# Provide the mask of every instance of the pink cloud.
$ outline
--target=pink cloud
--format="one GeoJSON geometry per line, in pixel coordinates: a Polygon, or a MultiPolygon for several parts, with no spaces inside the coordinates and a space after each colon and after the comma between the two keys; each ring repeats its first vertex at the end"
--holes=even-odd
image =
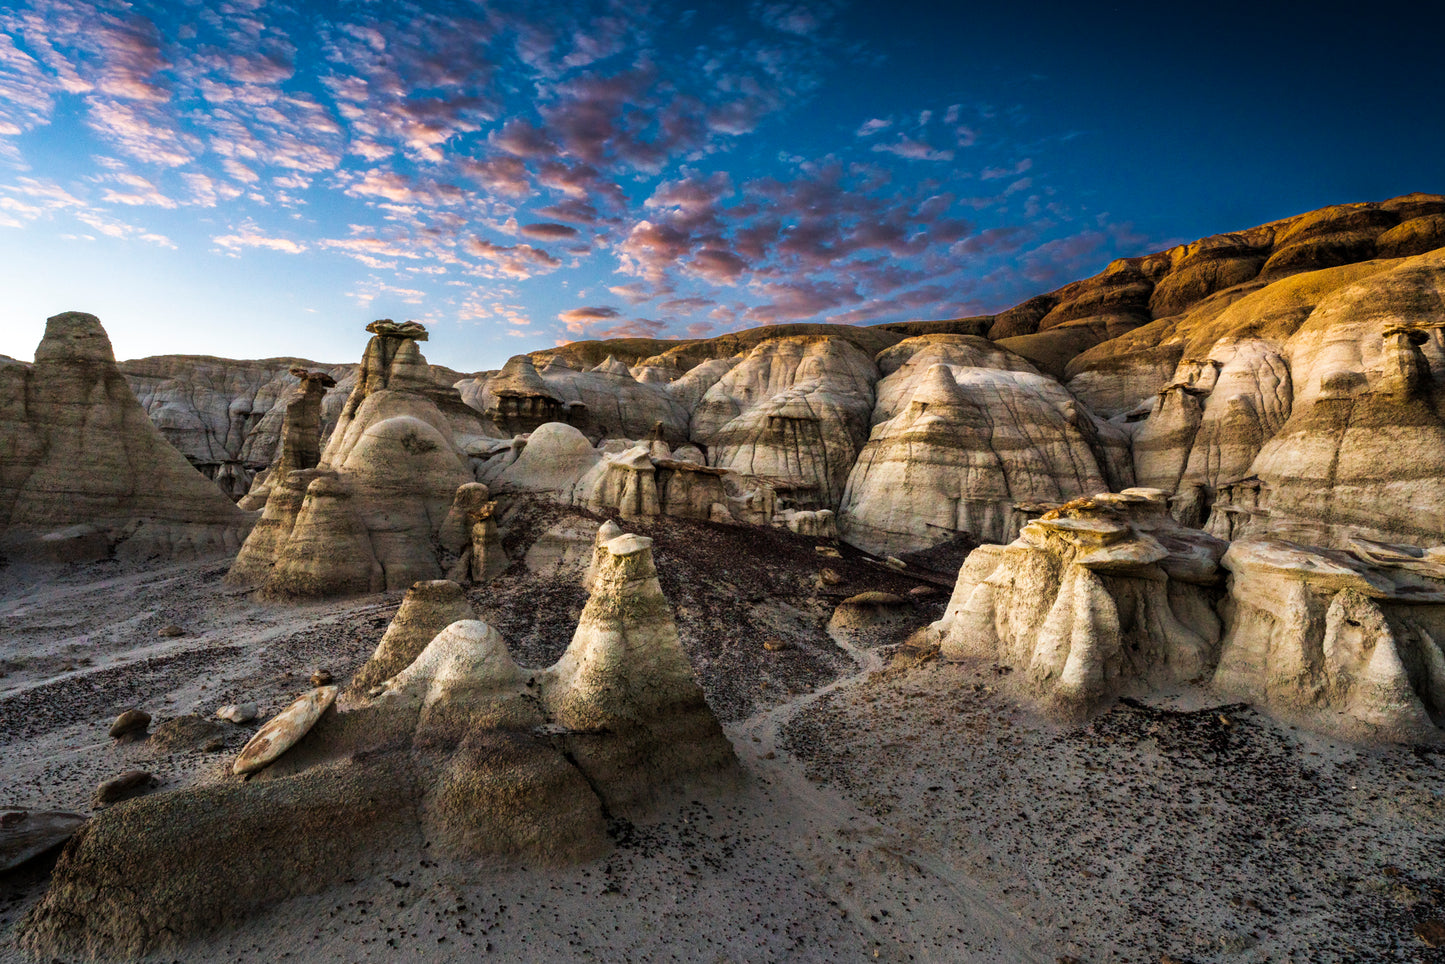
{"type": "Polygon", "coordinates": [[[523,279],[550,272],[560,267],[561,261],[545,251],[526,244],[503,246],[478,238],[471,238],[465,242],[464,247],[471,254],[487,262],[503,275],[514,278],[523,279]]]}
{"type": "Polygon", "coordinates": [[[919,140],[900,135],[896,141],[874,144],[871,149],[875,152],[884,152],[903,158],[913,160],[940,161],[953,160],[954,152],[948,149],[937,149],[919,140]]]}
{"type": "Polygon", "coordinates": [[[522,236],[537,240],[552,241],[568,240],[577,237],[579,233],[578,229],[562,224],[546,222],[521,225],[518,230],[522,236]]]}
{"type": "Polygon", "coordinates": [[[308,249],[305,243],[270,235],[253,222],[248,220],[230,234],[212,237],[213,243],[233,253],[238,253],[247,248],[255,248],[271,250],[291,254],[300,254],[308,249]]]}

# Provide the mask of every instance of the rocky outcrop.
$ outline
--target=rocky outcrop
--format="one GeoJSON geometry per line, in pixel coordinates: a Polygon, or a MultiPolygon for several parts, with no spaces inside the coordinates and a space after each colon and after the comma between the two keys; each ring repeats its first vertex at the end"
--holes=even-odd
{"type": "MultiPolygon", "coordinates": [[[[161,434],[201,471],[235,499],[245,495],[255,475],[276,461],[282,446],[282,421],[287,403],[299,387],[296,371],[324,373],[336,382],[351,375],[355,366],[322,365],[308,360],[289,358],[237,361],[201,356],[157,356],[118,363],[121,372],[161,434]]],[[[323,428],[327,432],[334,424],[335,412],[323,428]]]]}
{"type": "Polygon", "coordinates": [[[650,539],[618,534],[603,545],[593,590],[568,650],[553,668],[538,670],[516,665],[496,631],[476,620],[455,621],[440,632],[370,700],[326,711],[300,740],[252,776],[142,798],[103,812],[82,828],[57,865],[51,888],[22,924],[21,942],[35,954],[131,957],[179,943],[293,895],[318,892],[350,877],[395,870],[424,858],[548,865],[592,858],[610,849],[606,817],[638,820],[677,797],[730,787],[737,778],[737,758],[693,676],[653,566],[650,539]]]}
{"type": "Polygon", "coordinates": [[[1135,489],[1070,502],[1025,525],[1018,539],[1005,546],[980,546],[967,557],[944,617],[928,630],[945,658],[984,658],[1018,670],[1039,695],[1067,712],[1086,711],[1128,690],[1203,679],[1218,663],[1221,626],[1212,606],[1220,594],[1219,562],[1227,545],[1201,532],[1178,525],[1169,517],[1163,492],[1135,489]]]}
{"type": "Polygon", "coordinates": [[[475,619],[476,615],[459,584],[449,580],[432,580],[415,583],[408,591],[375,651],[355,674],[345,690],[347,699],[362,699],[371,695],[371,691],[410,665],[432,640],[445,628],[455,622],[475,619]]]}
{"type": "Polygon", "coordinates": [[[691,437],[707,447],[710,464],[747,476],[766,480],[785,504],[797,508],[837,508],[847,476],[867,436],[878,370],[870,358],[842,339],[782,338],[762,343],[707,390],[691,417],[691,437]]]}
{"type": "MultiPolygon", "coordinates": [[[[367,347],[355,386],[339,416],[336,427],[316,469],[293,470],[274,482],[263,517],[265,524],[243,548],[227,579],[239,585],[257,585],[265,596],[281,599],[336,596],[403,588],[419,581],[443,577],[440,539],[458,488],[473,481],[469,460],[456,443],[456,407],[465,407],[436,388],[417,345],[425,330],[385,321],[368,326],[374,335],[367,347]],[[298,507],[295,496],[301,484],[306,485],[298,507]]],[[[471,426],[481,429],[474,414],[471,426]]]]}
{"type": "Polygon", "coordinates": [[[914,389],[907,405],[892,418],[875,426],[851,473],[839,513],[839,531],[847,542],[876,553],[893,553],[941,544],[964,532],[983,540],[1006,541],[1016,536],[1019,519],[1013,508],[1019,502],[1061,502],[1129,480],[1112,478],[1099,438],[1118,430],[1095,419],[1055,381],[1031,371],[956,366],[938,362],[908,382],[914,389]]]}
{"type": "Polygon", "coordinates": [[[1230,572],[1229,620],[1214,684],[1222,691],[1355,737],[1409,741],[1438,740],[1440,723],[1445,722],[1445,545],[1423,549],[1356,539],[1348,550],[1331,550],[1274,540],[1248,539],[1232,543],[1222,563],[1230,572]]]}
{"type": "Polygon", "coordinates": [[[82,561],[107,558],[189,557],[236,550],[255,518],[240,510],[165,440],[143,410],[117,368],[110,342],[98,319],[85,313],[68,312],[49,319],[33,365],[12,361],[0,362],[0,547],[6,554],[50,561],[82,561]]]}
{"type": "Polygon", "coordinates": [[[239,501],[242,508],[252,510],[263,508],[270,492],[269,477],[284,478],[289,472],[313,468],[319,463],[323,428],[322,407],[327,391],[336,386],[335,378],[324,372],[313,372],[303,368],[293,368],[289,373],[300,381],[297,387],[285,401],[279,454],[275,462],[254,477],[251,485],[239,501]]]}

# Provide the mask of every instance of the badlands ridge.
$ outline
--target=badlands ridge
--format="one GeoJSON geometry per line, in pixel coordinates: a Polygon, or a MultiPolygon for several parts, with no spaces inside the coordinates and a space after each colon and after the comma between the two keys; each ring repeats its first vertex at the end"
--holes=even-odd
{"type": "MultiPolygon", "coordinates": [[[[1445,724],[1445,197],[1414,194],[1379,203],[1343,205],[1129,260],[994,316],[861,327],[792,324],[691,341],[588,341],[513,357],[501,370],[467,375],[427,364],[422,325],[377,320],[358,366],[168,356],[117,363],[98,319],[75,311],[51,318],[33,364],[0,358],[0,548],[20,590],[56,565],[217,568],[206,592],[265,613],[308,613],[383,595],[401,608],[346,678],[320,679],[223,768],[192,768],[174,787],[100,810],[67,843],[44,895],[28,903],[17,944],[40,955],[132,956],[225,930],[277,903],[428,860],[574,866],[606,856],[629,827],[676,812],[680,800],[727,799],[752,779],[738,740],[776,740],[833,702],[847,666],[932,681],[945,665],[988,668],[1018,702],[1076,728],[1109,708],[1181,693],[1252,708],[1336,740],[1435,747],[1445,724]],[[654,551],[677,532],[749,546],[792,582],[765,590],[726,581],[746,608],[734,621],[704,621],[703,560],[682,561],[675,587],[654,551]],[[787,659],[789,698],[766,699],[759,661],[787,659]],[[556,592],[561,615],[517,611],[556,592]],[[542,646],[521,664],[509,629],[542,646]],[[815,645],[824,623],[839,648],[815,645]]],[[[1002,960],[1013,936],[973,920],[1002,960]]],[[[21,674],[0,708],[48,682],[21,674]]]]}

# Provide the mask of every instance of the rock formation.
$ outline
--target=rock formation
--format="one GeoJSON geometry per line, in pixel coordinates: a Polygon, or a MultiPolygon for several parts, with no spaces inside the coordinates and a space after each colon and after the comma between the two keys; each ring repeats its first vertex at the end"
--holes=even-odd
{"type": "Polygon", "coordinates": [[[320,447],[323,434],[322,406],[327,391],[336,385],[335,378],[324,372],[315,372],[302,368],[292,368],[289,373],[300,383],[285,401],[279,454],[273,463],[254,477],[251,485],[239,501],[242,508],[250,510],[263,509],[270,492],[269,477],[284,478],[289,472],[313,468],[320,462],[320,447]]]}
{"type": "MultiPolygon", "coordinates": [[[[168,441],[235,499],[245,495],[255,475],[275,461],[282,447],[282,420],[289,399],[297,388],[296,371],[324,373],[335,382],[351,377],[355,366],[320,365],[309,360],[289,358],[238,361],[198,356],[157,356],[118,363],[118,367],[148,415],[168,441]]],[[[322,426],[318,438],[335,424],[335,409],[322,426]]],[[[342,390],[335,399],[336,406],[346,397],[342,390]]]]}
{"type": "Polygon", "coordinates": [[[709,450],[711,464],[745,475],[766,479],[786,504],[796,508],[837,508],[850,469],[866,437],[878,372],[870,357],[842,339],[813,339],[792,337],[764,341],[706,391],[692,415],[691,437],[709,450]]]}
{"type": "Polygon", "coordinates": [[[1201,679],[1217,664],[1222,626],[1212,610],[1221,578],[1219,563],[1227,544],[1174,522],[1159,490],[1135,489],[1070,502],[1025,525],[1018,539],[1005,546],[980,546],[966,560],[943,619],[929,628],[945,658],[983,657],[1022,671],[1038,693],[1069,711],[1087,710],[1131,688],[1201,679]]]}
{"type": "Polygon", "coordinates": [[[681,793],[733,785],[737,759],[693,676],[653,566],[650,539],[622,534],[603,545],[592,593],[567,652],[555,666],[540,671],[516,665],[496,631],[478,620],[453,621],[386,682],[379,697],[325,712],[299,741],[246,781],[238,778],[130,801],[98,815],[81,830],[57,865],[50,890],[22,924],[22,944],[41,955],[137,956],[242,918],[289,896],[320,891],[340,880],[415,863],[416,859],[472,861],[484,858],[547,864],[590,858],[608,850],[607,817],[638,819],[681,793]]]}
{"type": "Polygon", "coordinates": [[[241,511],[164,439],[136,400],[116,366],[109,339],[96,317],[76,311],[50,317],[33,365],[12,361],[0,362],[0,550],[6,554],[55,561],[83,561],[104,558],[191,557],[236,549],[255,518],[241,511]]]}
{"type": "Polygon", "coordinates": [[[459,584],[450,580],[433,580],[415,583],[407,592],[398,611],[371,657],[355,673],[345,692],[347,699],[367,698],[371,691],[411,664],[431,640],[445,628],[455,622],[475,619],[476,615],[459,584]]]}
{"type": "Polygon", "coordinates": [[[1034,372],[953,366],[935,363],[916,380],[908,405],[891,419],[876,425],[850,476],[840,511],[840,532],[849,543],[879,553],[904,551],[946,542],[962,531],[984,540],[1003,541],[1017,534],[1019,519],[1013,509],[1016,502],[1064,501],[1132,479],[1107,472],[1108,460],[1098,438],[1117,431],[1094,417],[1056,382],[1034,372]]]}
{"type": "Polygon", "coordinates": [[[473,481],[469,460],[456,444],[455,414],[443,410],[464,405],[437,388],[416,343],[426,335],[420,325],[382,321],[368,327],[374,334],[366,350],[356,384],[341,412],[336,427],[316,469],[295,469],[273,480],[260,526],[242,549],[228,578],[235,584],[257,586],[271,598],[326,597],[404,588],[416,581],[441,578],[443,571],[438,541],[459,487],[473,481]]]}
{"type": "Polygon", "coordinates": [[[1356,539],[1348,551],[1305,546],[1274,540],[1248,539],[1232,543],[1222,562],[1230,572],[1229,621],[1214,682],[1225,693],[1309,719],[1352,736],[1408,741],[1435,740],[1445,719],[1445,544],[1426,549],[1356,539]]]}

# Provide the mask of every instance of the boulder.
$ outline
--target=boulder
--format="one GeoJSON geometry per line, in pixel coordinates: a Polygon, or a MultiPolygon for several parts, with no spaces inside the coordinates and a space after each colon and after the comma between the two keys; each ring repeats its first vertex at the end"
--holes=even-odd
{"type": "Polygon", "coordinates": [[[0,874],[10,871],[41,855],[57,848],[67,841],[88,819],[82,815],[59,811],[34,811],[8,809],[0,811],[0,874]]]}

